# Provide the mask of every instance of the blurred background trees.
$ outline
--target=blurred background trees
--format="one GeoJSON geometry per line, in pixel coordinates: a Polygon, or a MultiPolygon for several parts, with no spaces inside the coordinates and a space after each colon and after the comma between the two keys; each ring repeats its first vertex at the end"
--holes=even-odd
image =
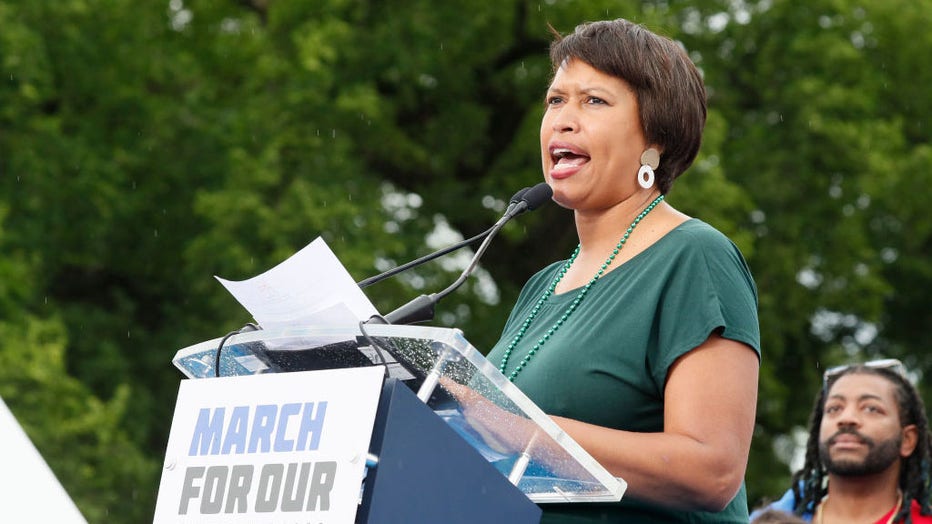
{"type": "MultiPolygon", "coordinates": [[[[930,356],[932,219],[927,210],[932,182],[932,100],[930,96],[931,0],[693,1],[534,1],[173,0],[146,2],[123,0],[0,0],[0,393],[90,522],[150,522],[180,374],[170,364],[175,350],[225,333],[251,320],[212,276],[241,279],[263,272],[322,235],[357,281],[484,229],[493,223],[514,191],[540,181],[538,133],[542,95],[549,79],[548,24],[565,33],[585,20],[625,17],[682,42],[706,76],[711,110],[701,156],[668,197],[675,206],[714,225],[733,238],[746,254],[758,284],[764,352],[757,428],[747,481],[753,505],[786,489],[794,453],[824,366],[883,355],[903,359],[913,371],[928,401],[930,356]]],[[[435,324],[459,326],[480,350],[492,346],[519,287],[539,266],[568,256],[575,242],[569,213],[551,205],[506,227],[466,285],[441,303],[435,324]]],[[[469,255],[448,258],[365,289],[380,311],[387,312],[417,295],[447,287],[469,255]]]]}

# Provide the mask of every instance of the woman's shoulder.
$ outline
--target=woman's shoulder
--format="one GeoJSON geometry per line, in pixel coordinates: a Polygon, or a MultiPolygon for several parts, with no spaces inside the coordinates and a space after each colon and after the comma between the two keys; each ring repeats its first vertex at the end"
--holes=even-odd
{"type": "Polygon", "coordinates": [[[548,264],[539,270],[531,276],[530,280],[534,280],[542,278],[547,278],[551,277],[560,266],[566,264],[567,260],[559,260],[548,264]]]}
{"type": "Polygon", "coordinates": [[[542,286],[547,286],[553,279],[560,266],[566,264],[566,260],[560,260],[551,263],[545,266],[532,275],[526,282],[524,286],[524,291],[532,291],[536,292],[536,289],[542,286]]]}
{"type": "Polygon", "coordinates": [[[670,231],[667,237],[677,238],[680,242],[687,240],[687,245],[696,245],[700,246],[710,244],[714,245],[719,244],[726,244],[733,245],[733,242],[723,233],[711,225],[697,218],[689,218],[670,231]]]}
{"type": "Polygon", "coordinates": [[[749,291],[756,301],[756,286],[747,261],[735,243],[717,229],[705,222],[698,219],[692,218],[679,225],[657,243],[647,262],[654,271],[671,276],[678,275],[672,281],[688,286],[693,286],[701,275],[701,280],[716,288],[718,293],[727,293],[729,297],[738,292],[743,296],[745,291],[749,291]]]}
{"type": "Polygon", "coordinates": [[[669,259],[686,256],[692,256],[702,259],[713,259],[723,257],[737,257],[743,259],[743,256],[734,242],[719,230],[707,223],[697,218],[690,218],[674,228],[655,243],[652,247],[656,255],[669,259]]]}

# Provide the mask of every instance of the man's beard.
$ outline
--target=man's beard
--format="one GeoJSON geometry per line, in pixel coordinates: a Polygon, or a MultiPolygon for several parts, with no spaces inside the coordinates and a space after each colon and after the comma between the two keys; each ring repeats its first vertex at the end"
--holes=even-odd
{"type": "Polygon", "coordinates": [[[859,476],[876,474],[884,471],[900,458],[900,449],[902,442],[902,436],[898,435],[878,443],[853,430],[841,430],[825,441],[820,442],[819,446],[820,456],[827,472],[841,476],[859,476]],[[854,435],[863,441],[868,449],[868,455],[861,461],[846,459],[840,459],[836,460],[831,458],[829,447],[836,437],[843,434],[854,435]]]}

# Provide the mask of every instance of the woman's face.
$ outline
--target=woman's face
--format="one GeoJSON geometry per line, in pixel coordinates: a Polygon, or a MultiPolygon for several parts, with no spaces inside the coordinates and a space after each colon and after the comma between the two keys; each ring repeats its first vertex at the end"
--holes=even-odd
{"type": "Polygon", "coordinates": [[[636,95],[625,81],[597,70],[581,60],[571,59],[558,69],[546,95],[546,110],[542,120],[540,133],[543,171],[545,180],[554,190],[553,199],[561,206],[577,210],[597,210],[606,208],[628,198],[640,189],[636,177],[640,164],[640,156],[647,147],[640,121],[636,95]]]}

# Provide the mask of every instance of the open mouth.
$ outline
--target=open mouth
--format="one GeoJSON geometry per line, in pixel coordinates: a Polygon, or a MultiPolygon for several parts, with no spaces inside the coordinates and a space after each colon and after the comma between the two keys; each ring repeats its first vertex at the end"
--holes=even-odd
{"type": "Polygon", "coordinates": [[[589,161],[590,157],[580,152],[575,151],[568,148],[552,148],[550,152],[555,169],[577,167],[589,161]]]}

